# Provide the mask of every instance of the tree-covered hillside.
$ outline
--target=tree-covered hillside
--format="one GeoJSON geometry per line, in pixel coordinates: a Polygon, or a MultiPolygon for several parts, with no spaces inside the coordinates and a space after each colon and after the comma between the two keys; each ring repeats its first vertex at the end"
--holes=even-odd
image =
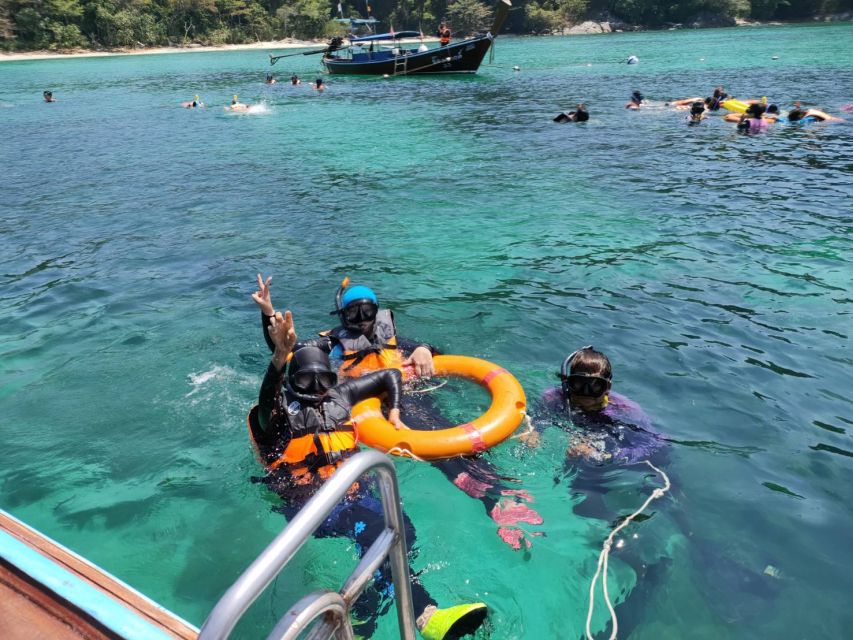
{"type": "MultiPolygon", "coordinates": [[[[169,45],[241,43],[286,38],[321,38],[340,32],[344,28],[330,20],[338,15],[337,0],[0,0],[0,47],[7,49],[41,49],[100,48],[169,45]]],[[[580,21],[587,17],[612,19],[647,27],[689,22],[699,16],[739,17],[763,20],[791,20],[853,9],[853,0],[516,0],[506,30],[517,33],[543,32],[580,21]]],[[[488,25],[493,2],[489,0],[342,0],[344,16],[367,16],[368,4],[372,15],[397,29],[410,28],[432,33],[440,19],[446,18],[458,36],[488,25]]]]}

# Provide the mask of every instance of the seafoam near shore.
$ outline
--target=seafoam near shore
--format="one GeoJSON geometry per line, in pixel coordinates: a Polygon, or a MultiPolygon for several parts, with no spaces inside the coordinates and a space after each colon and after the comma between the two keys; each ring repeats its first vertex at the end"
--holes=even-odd
{"type": "Polygon", "coordinates": [[[324,45],[325,41],[302,41],[287,38],[279,41],[268,41],[244,44],[209,46],[133,48],[105,51],[76,50],[71,52],[41,51],[6,53],[0,53],[0,62],[55,59],[64,59],[81,57],[94,57],[188,53],[220,51],[253,50],[258,49],[265,50],[295,48],[315,47],[324,45]]]}

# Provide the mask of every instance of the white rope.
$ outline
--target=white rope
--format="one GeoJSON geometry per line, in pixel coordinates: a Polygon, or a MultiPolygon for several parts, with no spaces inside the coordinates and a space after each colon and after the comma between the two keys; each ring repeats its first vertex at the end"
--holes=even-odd
{"type": "Polygon", "coordinates": [[[652,501],[662,497],[670,489],[671,485],[669,478],[663,471],[655,466],[649,460],[642,461],[664,478],[664,487],[656,488],[639,509],[626,518],[620,525],[613,530],[604,542],[599,558],[597,570],[592,580],[589,591],[590,600],[586,624],[586,634],[587,640],[593,640],[591,629],[591,622],[594,609],[595,587],[600,574],[602,577],[602,589],[605,601],[611,616],[612,630],[609,640],[615,640],[618,632],[618,623],[615,610],[610,600],[607,587],[607,580],[608,558],[615,535],[646,509],[652,501]]]}
{"type": "Polygon", "coordinates": [[[414,459],[423,462],[427,461],[419,457],[409,450],[408,449],[395,446],[385,452],[390,455],[396,455],[402,457],[406,457],[414,459]]]}
{"type": "Polygon", "coordinates": [[[438,384],[431,387],[426,388],[422,389],[413,389],[408,392],[411,394],[419,394],[428,393],[439,389],[447,384],[447,380],[443,380],[438,384]]]}
{"type": "Polygon", "coordinates": [[[527,429],[521,433],[510,436],[510,439],[514,439],[521,438],[531,433],[535,430],[534,426],[530,417],[526,412],[522,410],[521,412],[522,420],[527,424],[527,429]]]}

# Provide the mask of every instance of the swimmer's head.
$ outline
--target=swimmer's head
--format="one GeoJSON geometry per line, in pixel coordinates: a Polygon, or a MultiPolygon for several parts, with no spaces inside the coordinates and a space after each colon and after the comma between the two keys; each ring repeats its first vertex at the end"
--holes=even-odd
{"type": "Polygon", "coordinates": [[[637,104],[641,103],[643,101],[644,97],[640,91],[633,91],[631,97],[631,101],[637,104]]]}
{"type": "Polygon", "coordinates": [[[286,377],[286,386],[288,393],[306,404],[315,405],[319,403],[329,390],[337,384],[337,375],[331,365],[328,354],[314,346],[306,346],[296,350],[287,366],[286,377]]]}
{"type": "Polygon", "coordinates": [[[298,75],[294,74],[291,77],[291,83],[294,85],[298,84],[299,80],[298,75]]]}
{"type": "Polygon", "coordinates": [[[231,104],[237,104],[238,102],[238,97],[237,95],[233,95],[231,104]]]}
{"type": "Polygon", "coordinates": [[[779,111],[779,107],[774,104],[770,104],[772,105],[767,106],[766,113],[769,114],[778,115],[779,111]]]}
{"type": "Polygon", "coordinates": [[[323,79],[319,77],[316,79],[316,83],[315,83],[318,88],[322,86],[323,84],[323,79]]]}
{"type": "Polygon", "coordinates": [[[705,104],[701,101],[696,101],[691,104],[690,114],[695,116],[704,113],[705,109],[705,104]]]}
{"type": "Polygon", "coordinates": [[[372,332],[377,313],[379,309],[377,296],[371,288],[363,285],[353,285],[338,290],[337,309],[336,314],[339,315],[342,325],[349,330],[357,331],[364,335],[368,335],[372,332]]]}
{"type": "Polygon", "coordinates": [[[589,411],[603,408],[607,402],[607,395],[611,387],[612,369],[609,359],[602,353],[597,351],[591,346],[587,346],[575,351],[565,359],[558,375],[561,381],[561,388],[564,401],[574,407],[589,411]]]}
{"type": "Polygon", "coordinates": [[[761,118],[765,111],[765,107],[760,104],[754,103],[748,106],[746,112],[747,115],[750,115],[755,118],[761,118]]]}

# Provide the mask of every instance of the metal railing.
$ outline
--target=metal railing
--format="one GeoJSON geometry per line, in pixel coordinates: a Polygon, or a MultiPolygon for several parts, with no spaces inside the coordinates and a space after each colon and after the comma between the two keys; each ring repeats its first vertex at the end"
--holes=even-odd
{"type": "Polygon", "coordinates": [[[327,640],[333,636],[338,640],[352,640],[353,634],[348,612],[386,557],[390,557],[400,634],[404,640],[415,640],[415,621],[406,552],[405,532],[394,465],[390,458],[376,451],[362,451],[341,466],[226,592],[213,609],[200,630],[198,640],[225,640],[244,613],[294,556],[347,493],[352,484],[368,471],[375,470],[378,478],[383,509],[385,528],[366,552],[339,592],[318,590],[302,598],[279,620],[267,640],[293,640],[318,617],[323,616],[306,638],[312,640],[327,640]]]}

